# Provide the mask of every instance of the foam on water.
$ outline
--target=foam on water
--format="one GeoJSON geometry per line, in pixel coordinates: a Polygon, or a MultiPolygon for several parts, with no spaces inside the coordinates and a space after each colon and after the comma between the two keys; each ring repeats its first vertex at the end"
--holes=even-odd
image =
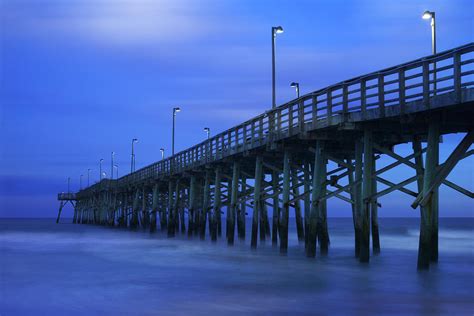
{"type": "Polygon", "coordinates": [[[293,220],[290,229],[288,256],[280,256],[278,248],[272,247],[271,242],[259,243],[256,252],[250,249],[248,237],[244,244],[236,240],[234,247],[228,247],[224,238],[214,243],[180,235],[170,240],[164,233],[132,232],[123,229],[67,224],[56,225],[53,220],[0,220],[1,283],[0,315],[104,315],[193,314],[197,315],[218,314],[309,314],[359,315],[376,314],[407,315],[468,314],[474,310],[474,257],[474,221],[470,219],[440,219],[440,261],[427,273],[416,273],[419,221],[412,219],[380,219],[381,255],[372,257],[369,265],[360,264],[354,257],[352,219],[330,219],[329,224],[331,243],[328,256],[309,259],[304,256],[304,245],[298,244],[293,220]]]}

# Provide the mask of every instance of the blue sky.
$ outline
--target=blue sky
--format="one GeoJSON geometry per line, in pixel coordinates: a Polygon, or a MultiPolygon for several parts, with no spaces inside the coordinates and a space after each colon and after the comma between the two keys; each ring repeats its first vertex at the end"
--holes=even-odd
{"type": "MultiPolygon", "coordinates": [[[[104,169],[110,174],[110,152],[115,150],[121,176],[129,169],[131,139],[136,137],[137,169],[160,158],[159,148],[171,149],[171,108],[178,105],[184,110],[177,117],[176,149],[181,150],[205,139],[204,125],[209,127],[214,134],[262,112],[271,107],[271,26],[283,25],[285,32],[277,37],[277,104],[295,97],[289,82],[300,81],[302,94],[350,78],[430,54],[431,42],[429,22],[421,19],[421,13],[427,9],[437,12],[438,51],[466,44],[474,40],[474,2],[466,0],[434,1],[328,1],[295,1],[125,0],[121,1],[103,0],[1,0],[0,5],[0,216],[55,216],[57,209],[56,192],[67,190],[67,176],[72,177],[72,189],[79,189],[79,175],[92,168],[91,179],[98,180],[98,159],[105,158],[104,169]]],[[[441,210],[442,216],[473,216],[472,201],[450,191],[442,190],[441,210]]],[[[381,216],[418,216],[408,208],[411,200],[395,194],[387,197],[381,216]]],[[[472,159],[460,164],[449,179],[474,190],[472,159]]],[[[347,207],[336,203],[330,215],[348,215],[347,207]]],[[[458,135],[445,138],[445,148],[461,139],[458,135]]],[[[441,156],[450,154],[443,149],[441,156]]]]}

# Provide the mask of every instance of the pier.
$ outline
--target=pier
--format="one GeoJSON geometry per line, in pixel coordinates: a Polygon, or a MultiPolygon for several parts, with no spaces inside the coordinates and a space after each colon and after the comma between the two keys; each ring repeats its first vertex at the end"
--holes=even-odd
{"type": "Polygon", "coordinates": [[[261,242],[271,243],[284,255],[287,251],[290,214],[294,215],[298,240],[305,245],[306,256],[311,257],[328,253],[330,241],[327,220],[329,198],[345,201],[353,217],[354,235],[354,255],[362,262],[369,262],[371,254],[378,254],[381,250],[378,223],[379,198],[395,191],[405,193],[407,208],[419,209],[421,221],[417,268],[423,271],[438,259],[439,186],[447,186],[473,199],[474,193],[446,179],[459,161],[470,158],[474,152],[470,147],[474,140],[474,42],[463,46],[344,81],[301,96],[214,136],[192,147],[115,180],[105,179],[78,192],[59,194],[60,206],[57,221],[66,202],[74,205],[74,223],[103,225],[166,231],[169,237],[185,233],[191,238],[211,239],[226,238],[228,245],[246,237],[246,230],[250,230],[250,248],[257,248],[261,242]],[[444,162],[439,159],[442,135],[463,132],[463,138],[444,162]],[[386,172],[402,166],[412,168],[413,176],[398,182],[387,177],[386,172]],[[411,144],[412,152],[407,155],[393,151],[398,144],[411,144]],[[382,167],[376,163],[385,155],[394,161],[382,167]],[[247,210],[252,216],[252,227],[245,227],[247,210]],[[416,190],[407,187],[413,183],[416,190]]]}

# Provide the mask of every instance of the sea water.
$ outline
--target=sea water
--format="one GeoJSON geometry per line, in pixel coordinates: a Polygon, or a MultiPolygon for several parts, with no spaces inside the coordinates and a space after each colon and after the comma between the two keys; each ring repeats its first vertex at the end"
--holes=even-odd
{"type": "Polygon", "coordinates": [[[166,233],[133,232],[125,229],[76,224],[67,219],[58,224],[52,219],[0,219],[0,315],[225,315],[229,314],[320,315],[474,315],[474,218],[441,218],[439,236],[439,263],[431,265],[429,272],[416,272],[419,220],[403,218],[380,218],[381,253],[377,256],[371,256],[369,264],[361,264],[354,257],[354,239],[351,218],[329,218],[329,230],[331,243],[328,255],[309,259],[305,257],[303,244],[298,244],[293,220],[290,232],[288,255],[280,255],[278,247],[273,247],[270,240],[258,244],[257,250],[251,250],[249,244],[250,223],[247,223],[247,240],[242,244],[237,238],[234,247],[227,246],[225,237],[214,243],[207,236],[205,241],[179,234],[174,238],[167,238],[166,233]]]}

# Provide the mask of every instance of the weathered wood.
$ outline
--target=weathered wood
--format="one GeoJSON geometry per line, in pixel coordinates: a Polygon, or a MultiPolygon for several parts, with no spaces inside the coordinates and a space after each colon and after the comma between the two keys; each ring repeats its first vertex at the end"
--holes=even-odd
{"type": "Polygon", "coordinates": [[[283,166],[284,164],[283,173],[282,201],[283,202],[282,215],[280,219],[280,253],[287,254],[288,244],[288,234],[289,212],[289,208],[290,186],[290,163],[291,155],[289,151],[285,149],[283,160],[283,166]]]}
{"type": "Polygon", "coordinates": [[[197,204],[196,197],[197,184],[197,180],[195,175],[192,175],[190,181],[189,195],[188,216],[188,237],[192,237],[193,233],[196,229],[196,218],[195,216],[197,204]]]}
{"type": "MultiPolygon", "coordinates": [[[[438,253],[434,254],[435,250],[437,253],[437,235],[438,200],[438,196],[437,192],[434,192],[426,205],[421,207],[420,231],[417,268],[420,270],[424,270],[429,269],[430,261],[436,259],[438,253]]],[[[429,125],[426,161],[423,178],[423,194],[427,194],[434,179],[436,170],[439,161],[439,122],[437,118],[432,118],[429,125]]]]}
{"type": "Polygon", "coordinates": [[[236,212],[238,207],[237,203],[238,197],[238,190],[240,171],[240,165],[238,161],[234,161],[233,166],[233,172],[231,188],[231,195],[230,206],[228,209],[226,233],[227,231],[228,245],[234,245],[235,226],[235,222],[236,212]]]}
{"type": "Polygon", "coordinates": [[[138,215],[139,197],[139,189],[137,189],[135,193],[135,195],[132,206],[132,215],[130,221],[130,225],[129,225],[132,230],[134,230],[138,228],[138,221],[139,213],[138,215]]]}
{"type": "MultiPolygon", "coordinates": [[[[309,218],[310,214],[311,206],[310,194],[305,194],[304,199],[304,231],[305,245],[305,249],[308,245],[309,227],[309,218]]],[[[311,163],[310,165],[309,161],[305,161],[304,166],[304,180],[303,178],[304,184],[304,192],[310,192],[311,183],[310,174],[311,170],[310,169],[311,163]]]]}
{"type": "Polygon", "coordinates": [[[205,239],[206,231],[206,223],[208,214],[210,193],[209,195],[210,187],[210,172],[206,171],[204,187],[203,192],[203,203],[201,221],[200,239],[203,240],[205,239]]]}
{"type": "Polygon", "coordinates": [[[272,189],[273,193],[272,212],[273,212],[272,217],[273,218],[272,223],[272,245],[276,246],[278,242],[278,237],[279,217],[280,213],[279,196],[278,192],[279,190],[279,174],[277,171],[273,171],[272,174],[272,189]]]}
{"type": "Polygon", "coordinates": [[[257,155],[255,165],[255,172],[254,195],[253,212],[252,223],[251,244],[251,248],[255,249],[257,246],[257,240],[258,224],[259,214],[261,206],[261,202],[260,193],[262,178],[262,168],[263,170],[262,161],[262,157],[257,155]]]}
{"type": "Polygon", "coordinates": [[[156,231],[157,221],[157,213],[159,205],[158,203],[159,201],[159,188],[158,184],[153,185],[152,198],[151,217],[150,228],[150,232],[154,232],[156,231]]]}
{"type": "Polygon", "coordinates": [[[173,180],[171,178],[168,183],[168,222],[167,233],[168,237],[174,237],[175,235],[175,229],[174,208],[174,189],[175,184],[173,180]]]}
{"type": "MultiPolygon", "coordinates": [[[[246,205],[244,200],[243,202],[241,202],[240,208],[238,211],[238,224],[237,222],[238,228],[238,235],[240,240],[245,240],[246,228],[245,230],[246,220],[246,205]]],[[[246,191],[246,178],[243,174],[242,176],[241,183],[240,196],[244,196],[246,191]]]]}
{"type": "MultiPolygon", "coordinates": [[[[302,216],[301,211],[301,205],[300,200],[294,201],[295,219],[297,231],[297,237],[299,242],[303,242],[304,240],[304,229],[302,216]]],[[[299,187],[297,172],[293,167],[291,172],[292,174],[292,186],[293,196],[299,196],[299,190],[298,185],[299,187]]]]}
{"type": "Polygon", "coordinates": [[[373,159],[372,134],[371,130],[367,129],[364,132],[364,140],[363,177],[363,185],[362,190],[363,202],[361,218],[361,226],[360,249],[360,253],[359,258],[361,262],[369,262],[370,253],[370,229],[369,222],[370,210],[372,203],[368,199],[372,194],[373,178],[372,180],[373,166],[373,159]]]}
{"type": "MultiPolygon", "coordinates": [[[[372,248],[373,254],[380,254],[380,243],[378,223],[378,205],[377,200],[378,199],[374,198],[370,200],[372,204],[371,207],[371,224],[372,244],[372,248]]],[[[374,176],[372,179],[372,195],[377,194],[377,180],[374,176]]],[[[372,174],[375,174],[376,170],[376,163],[375,159],[372,159],[372,174]]]]}
{"type": "Polygon", "coordinates": [[[211,240],[213,241],[217,241],[218,231],[218,218],[220,217],[221,207],[221,169],[218,165],[215,169],[215,173],[214,194],[214,203],[212,219],[210,223],[211,240]]]}

